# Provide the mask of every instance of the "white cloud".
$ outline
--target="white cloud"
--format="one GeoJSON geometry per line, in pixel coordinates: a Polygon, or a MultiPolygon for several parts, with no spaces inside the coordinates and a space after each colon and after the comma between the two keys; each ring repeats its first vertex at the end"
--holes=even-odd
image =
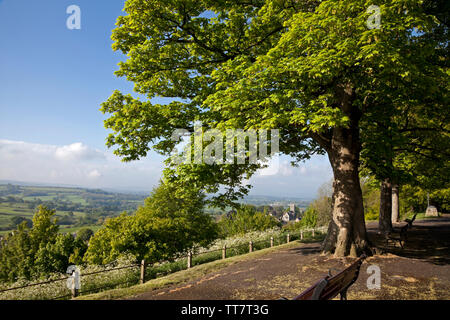
{"type": "MultiPolygon", "coordinates": [[[[163,167],[162,157],[151,152],[148,158],[127,163],[121,162],[119,158],[108,151],[101,151],[80,142],[73,143],[63,146],[40,144],[0,139],[0,180],[12,180],[30,182],[62,184],[98,188],[142,189],[150,191],[159,181],[163,167]]],[[[320,186],[331,179],[332,173],[330,166],[326,157],[315,157],[297,167],[291,166],[289,157],[282,156],[277,160],[273,160],[267,169],[261,170],[247,182],[253,185],[252,194],[281,196],[314,197],[320,186]]]]}
{"type": "Polygon", "coordinates": [[[90,171],[87,176],[90,178],[96,179],[97,178],[101,177],[101,173],[96,169],[95,169],[91,171],[90,171]]]}
{"type": "Polygon", "coordinates": [[[90,187],[130,188],[150,190],[159,180],[162,170],[162,162],[158,159],[146,159],[129,163],[124,163],[110,152],[97,150],[79,142],[61,146],[31,143],[20,141],[0,140],[0,179],[7,180],[75,185],[90,187]]]}
{"type": "Polygon", "coordinates": [[[312,159],[300,164],[297,168],[291,165],[291,158],[284,156],[280,156],[278,162],[271,162],[268,168],[261,170],[248,182],[254,186],[250,194],[259,195],[290,196],[295,197],[315,197],[319,187],[332,179],[332,170],[327,158],[323,156],[313,156],[312,159]]]}
{"type": "Polygon", "coordinates": [[[55,153],[55,157],[62,160],[84,160],[103,159],[105,158],[104,154],[98,150],[93,149],[88,147],[81,142],[77,142],[72,144],[56,148],[55,153]]]}
{"type": "Polygon", "coordinates": [[[263,177],[278,176],[287,177],[297,173],[297,171],[302,174],[306,174],[306,168],[303,164],[297,168],[292,166],[289,159],[278,157],[270,160],[267,167],[258,171],[254,177],[263,177]]]}

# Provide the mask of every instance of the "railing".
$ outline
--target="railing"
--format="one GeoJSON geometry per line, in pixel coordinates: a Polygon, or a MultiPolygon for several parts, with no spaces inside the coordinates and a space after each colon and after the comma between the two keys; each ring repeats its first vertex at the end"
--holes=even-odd
{"type": "MultiPolygon", "coordinates": [[[[256,241],[251,240],[247,243],[243,243],[238,245],[203,251],[190,251],[185,255],[180,257],[174,261],[163,261],[155,263],[146,262],[144,259],[139,263],[116,267],[108,269],[84,273],[82,275],[82,281],[86,283],[81,291],[75,288],[68,289],[65,283],[60,287],[57,288],[53,291],[70,291],[70,294],[54,295],[45,299],[67,299],[90,293],[99,292],[103,290],[144,283],[148,280],[153,279],[182,270],[189,269],[196,265],[227,258],[252,252],[266,248],[281,245],[296,240],[302,241],[315,238],[316,232],[320,233],[326,231],[325,227],[311,229],[303,229],[296,232],[285,233],[278,236],[256,241]],[[110,283],[96,286],[92,283],[96,281],[89,282],[85,279],[90,276],[103,274],[126,269],[131,270],[137,268],[129,273],[120,274],[119,278],[124,278],[117,282],[113,281],[110,283]]],[[[0,300],[9,297],[2,297],[4,293],[52,284],[70,279],[73,276],[68,276],[60,278],[44,281],[0,290],[0,300]]],[[[47,290],[52,291],[51,287],[47,290]]],[[[17,297],[12,298],[17,300],[17,297]]]]}

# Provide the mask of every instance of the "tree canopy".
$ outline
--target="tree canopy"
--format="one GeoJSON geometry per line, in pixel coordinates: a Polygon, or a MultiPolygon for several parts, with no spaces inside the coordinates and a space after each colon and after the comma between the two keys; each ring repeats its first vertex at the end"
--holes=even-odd
{"type": "MultiPolygon", "coordinates": [[[[334,173],[333,215],[324,249],[340,256],[369,250],[364,221],[362,194],[359,182],[360,154],[372,133],[379,132],[378,141],[384,141],[389,131],[378,131],[379,127],[387,127],[392,118],[418,106],[431,113],[431,108],[443,109],[448,85],[448,73],[437,52],[443,38],[434,36],[442,23],[421,1],[391,0],[378,3],[382,22],[377,26],[369,28],[368,21],[373,18],[372,1],[354,0],[301,1],[295,0],[238,1],[188,0],[157,1],[128,0],[125,4],[126,15],[119,17],[112,37],[114,49],[127,55],[116,74],[134,82],[136,92],[147,97],[145,102],[116,90],[102,106],[102,112],[111,114],[104,124],[113,131],[106,140],[109,147],[117,146],[115,153],[128,162],[146,156],[150,148],[169,156],[176,143],[171,137],[175,129],[181,128],[192,131],[198,121],[207,129],[280,129],[280,152],[293,157],[295,163],[317,154],[327,154],[334,173]],[[155,97],[173,98],[171,103],[154,105],[150,99],[155,97]],[[381,126],[373,128],[373,121],[378,121],[381,126]]],[[[225,185],[225,192],[215,198],[221,201],[234,200],[250,190],[243,182],[259,169],[261,164],[190,164],[174,165],[167,161],[166,179],[185,183],[215,194],[225,185]]]]}

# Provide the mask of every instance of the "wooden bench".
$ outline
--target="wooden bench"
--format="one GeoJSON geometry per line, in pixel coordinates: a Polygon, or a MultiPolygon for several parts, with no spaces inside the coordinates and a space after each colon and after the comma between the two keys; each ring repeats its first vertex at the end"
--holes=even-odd
{"type": "Polygon", "coordinates": [[[412,224],[416,218],[416,217],[418,213],[415,213],[412,219],[406,219],[403,221],[407,222],[409,227],[412,227],[412,224]]]}
{"type": "Polygon", "coordinates": [[[332,277],[330,270],[328,275],[317,282],[312,286],[293,299],[294,300],[330,300],[340,294],[340,300],[347,300],[347,291],[353,283],[357,280],[361,266],[367,255],[362,255],[348,267],[332,277]]]}
{"type": "Polygon", "coordinates": [[[403,249],[407,239],[407,232],[409,225],[408,223],[401,228],[399,232],[394,231],[392,232],[385,233],[386,246],[388,246],[390,241],[399,243],[401,247],[401,249],[403,249]]]}

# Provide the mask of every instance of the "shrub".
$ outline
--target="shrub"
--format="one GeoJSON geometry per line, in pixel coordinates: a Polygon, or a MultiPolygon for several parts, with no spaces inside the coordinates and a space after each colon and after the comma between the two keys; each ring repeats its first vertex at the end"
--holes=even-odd
{"type": "Polygon", "coordinates": [[[262,212],[257,212],[255,207],[250,205],[241,205],[237,211],[228,216],[224,214],[218,224],[219,225],[220,235],[223,238],[236,235],[242,235],[252,231],[262,231],[276,227],[280,225],[279,221],[278,221],[273,217],[262,212]]]}
{"type": "Polygon", "coordinates": [[[105,226],[92,237],[85,257],[85,261],[92,264],[104,264],[115,260],[125,254],[133,255],[136,260],[146,259],[148,261],[156,261],[173,259],[195,246],[207,246],[217,238],[217,226],[209,215],[203,211],[205,203],[203,194],[190,188],[181,189],[175,186],[163,183],[154,190],[149,198],[145,199],[145,206],[139,207],[135,215],[129,216],[125,213],[118,217],[106,221],[105,226]]]}

